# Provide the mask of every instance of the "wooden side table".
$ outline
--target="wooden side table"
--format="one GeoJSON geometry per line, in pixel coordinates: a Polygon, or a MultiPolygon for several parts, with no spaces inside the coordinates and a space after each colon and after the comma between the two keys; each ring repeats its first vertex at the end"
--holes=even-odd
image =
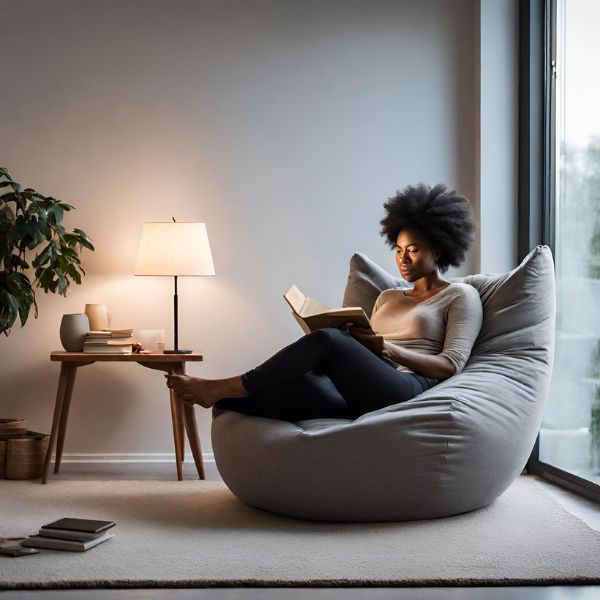
{"type": "MultiPolygon", "coordinates": [[[[103,354],[55,351],[50,353],[50,359],[61,363],[60,375],[59,379],[50,438],[46,455],[41,483],[46,484],[54,443],[57,439],[54,473],[59,473],[62,456],[70,404],[78,368],[98,362],[110,362],[137,363],[145,367],[176,374],[185,374],[185,363],[203,361],[203,354],[164,354],[160,353],[144,354],[103,354]]],[[[194,407],[186,404],[178,399],[173,391],[169,389],[170,395],[171,411],[178,480],[182,480],[182,465],[184,458],[184,428],[187,434],[199,478],[205,480],[205,475],[199,436],[198,435],[194,407]]]]}

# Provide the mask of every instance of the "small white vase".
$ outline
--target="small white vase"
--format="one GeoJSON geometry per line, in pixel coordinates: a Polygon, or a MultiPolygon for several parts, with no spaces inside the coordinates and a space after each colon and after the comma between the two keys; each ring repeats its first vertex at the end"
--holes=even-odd
{"type": "Polygon", "coordinates": [[[60,337],[62,345],[67,352],[82,352],[84,347],[84,342],[86,335],[90,329],[87,314],[67,314],[63,315],[60,327],[60,337]]]}

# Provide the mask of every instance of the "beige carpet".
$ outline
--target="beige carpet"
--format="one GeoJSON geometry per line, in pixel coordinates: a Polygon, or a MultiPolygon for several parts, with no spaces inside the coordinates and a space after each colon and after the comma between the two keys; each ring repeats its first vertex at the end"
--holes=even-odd
{"type": "Polygon", "coordinates": [[[564,509],[527,476],[521,476],[497,501],[483,509],[449,518],[399,523],[363,524],[331,524],[289,519],[243,505],[222,483],[194,481],[50,481],[46,487],[35,482],[0,481],[0,537],[34,534],[40,525],[65,516],[117,520],[116,537],[82,554],[45,550],[32,557],[0,558],[0,589],[98,587],[351,586],[497,585],[600,584],[600,535],[564,509]]]}

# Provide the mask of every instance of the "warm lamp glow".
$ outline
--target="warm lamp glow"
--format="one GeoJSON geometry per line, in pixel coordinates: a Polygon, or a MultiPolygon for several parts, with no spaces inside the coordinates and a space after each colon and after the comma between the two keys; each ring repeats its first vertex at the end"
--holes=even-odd
{"type": "Polygon", "coordinates": [[[188,354],[193,350],[183,350],[178,348],[178,304],[177,281],[179,276],[192,276],[215,275],[213,261],[205,223],[180,223],[181,222],[162,222],[144,223],[134,275],[165,276],[174,276],[174,294],[173,298],[174,320],[174,349],[164,350],[166,354],[188,354]]]}
{"type": "Polygon", "coordinates": [[[144,223],[135,270],[135,275],[192,276],[215,275],[213,260],[205,223],[161,222],[144,223]]]}

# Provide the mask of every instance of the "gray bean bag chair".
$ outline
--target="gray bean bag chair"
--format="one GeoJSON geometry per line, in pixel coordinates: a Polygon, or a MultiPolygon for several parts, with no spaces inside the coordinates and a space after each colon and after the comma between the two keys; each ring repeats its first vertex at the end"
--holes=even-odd
{"type": "MultiPolygon", "coordinates": [[[[381,522],[438,518],[463,513],[486,506],[502,494],[521,473],[533,447],[542,419],[542,413],[549,389],[554,352],[555,288],[552,254],[548,246],[535,247],[514,270],[501,274],[478,274],[449,280],[471,284],[479,291],[484,309],[483,325],[464,370],[411,400],[368,413],[354,419],[312,419],[295,423],[249,415],[213,407],[212,442],[217,467],[228,488],[245,503],[278,514],[310,520],[338,522],[381,522]]],[[[379,291],[392,287],[410,287],[400,278],[393,277],[362,255],[353,256],[343,305],[362,305],[369,315],[379,291]]]]}

